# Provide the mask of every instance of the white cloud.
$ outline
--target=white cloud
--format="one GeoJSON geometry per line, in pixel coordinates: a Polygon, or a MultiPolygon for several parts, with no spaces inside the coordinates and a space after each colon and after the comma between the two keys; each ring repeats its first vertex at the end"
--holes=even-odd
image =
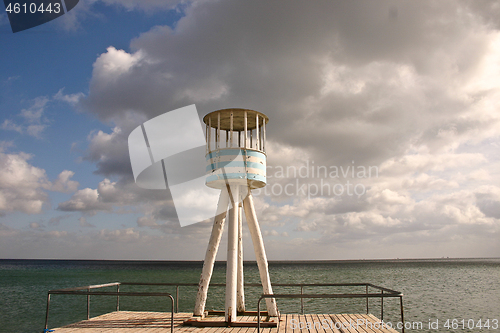
{"type": "Polygon", "coordinates": [[[36,214],[41,213],[44,206],[49,203],[49,199],[47,191],[68,192],[74,192],[79,184],[75,181],[69,180],[75,173],[68,170],[63,171],[53,183],[49,180],[44,169],[39,168],[30,164],[29,160],[34,156],[21,152],[8,153],[4,151],[13,145],[2,141],[0,144],[0,216],[17,211],[30,214],[36,214]]]}
{"type": "Polygon", "coordinates": [[[88,137],[89,145],[84,155],[85,160],[93,162],[97,164],[97,169],[96,173],[101,174],[108,177],[114,175],[130,177],[132,173],[130,161],[128,153],[128,135],[131,130],[146,120],[144,117],[132,112],[124,112],[121,116],[119,123],[114,127],[110,133],[99,131],[90,133],[88,137]]]}
{"type": "MultiPolygon", "coordinates": [[[[366,194],[360,197],[322,195],[313,198],[277,196],[255,198],[262,224],[269,235],[288,234],[289,244],[308,244],[309,248],[352,241],[366,247],[395,242],[402,248],[412,241],[418,246],[438,241],[451,242],[455,239],[476,240],[499,232],[496,188],[484,190],[483,186],[500,181],[492,156],[478,150],[499,135],[500,117],[497,110],[500,100],[498,75],[499,35],[491,23],[491,14],[480,5],[457,1],[353,2],[348,1],[275,3],[260,1],[241,3],[222,1],[198,2],[185,9],[185,15],[174,28],[158,26],[134,39],[128,51],[111,46],[95,60],[88,94],[64,98],[103,120],[115,123],[111,130],[90,133],[85,159],[97,164],[96,173],[118,181],[104,180],[96,187],[78,191],[69,201],[59,204],[59,209],[89,213],[113,211],[113,207],[133,206],[144,215],[136,219],[139,226],[162,230],[165,234],[186,235],[175,225],[175,211],[167,192],[143,191],[133,185],[127,148],[127,138],[130,131],[145,120],[179,107],[195,103],[202,114],[221,108],[236,106],[261,110],[270,117],[267,134],[269,166],[302,166],[309,160],[325,166],[346,166],[351,165],[378,166],[380,176],[356,181],[366,186],[366,194]]],[[[110,0],[106,3],[142,10],[173,5],[169,3],[110,0]]],[[[103,231],[103,238],[140,238],[134,230],[103,231]]],[[[269,183],[284,184],[290,180],[269,178],[269,183]]],[[[318,184],[318,178],[306,180],[318,184]]]]}
{"type": "MultiPolygon", "coordinates": [[[[68,200],[58,204],[57,210],[71,212],[75,211],[90,215],[94,215],[100,212],[112,212],[124,214],[138,211],[144,213],[143,217],[138,218],[137,222],[138,226],[159,227],[158,221],[174,221],[178,224],[174,206],[168,191],[164,190],[147,190],[140,188],[129,178],[124,178],[119,182],[113,182],[108,179],[105,179],[99,183],[96,189],[87,188],[79,190],[68,200]],[[128,210],[124,208],[132,207],[128,210]]],[[[181,226],[172,226],[169,224],[162,227],[179,229],[181,226]]]]}
{"type": "Polygon", "coordinates": [[[57,179],[53,182],[51,187],[50,188],[51,191],[63,192],[67,193],[74,192],[76,191],[79,185],[79,182],[70,180],[70,179],[75,173],[66,169],[59,174],[57,179]]]}
{"type": "Polygon", "coordinates": [[[73,106],[77,104],[81,98],[85,96],[82,92],[71,94],[64,94],[64,88],[62,88],[53,96],[54,100],[57,100],[65,102],[73,106]]]}
{"type": "Polygon", "coordinates": [[[96,226],[92,224],[91,224],[87,221],[85,217],[81,217],[77,220],[79,221],[79,225],[82,227],[93,228],[96,226]]]}
{"type": "Polygon", "coordinates": [[[5,130],[13,130],[18,132],[21,134],[27,134],[39,139],[41,138],[42,133],[47,127],[49,122],[43,115],[44,112],[49,101],[47,97],[43,96],[35,98],[32,102],[32,105],[26,109],[22,109],[19,115],[23,120],[22,124],[18,124],[12,120],[6,119],[2,124],[1,128],[5,130]]]}
{"type": "Polygon", "coordinates": [[[19,211],[30,214],[36,214],[41,212],[43,205],[48,202],[48,197],[44,189],[50,185],[44,170],[30,165],[27,161],[33,156],[21,152],[16,154],[11,154],[0,152],[0,216],[10,212],[19,211]]]}
{"type": "Polygon", "coordinates": [[[51,226],[56,226],[60,224],[61,220],[65,219],[71,216],[70,214],[64,214],[66,215],[61,215],[54,217],[50,218],[48,222],[48,225],[51,226]]]}
{"type": "Polygon", "coordinates": [[[92,215],[99,211],[112,211],[112,205],[110,204],[104,203],[99,200],[99,195],[97,189],[86,188],[77,191],[71,198],[70,200],[60,203],[59,204],[57,209],[63,211],[80,211],[92,215]]]}
{"type": "MultiPolygon", "coordinates": [[[[94,63],[93,76],[99,84],[105,85],[112,83],[127,74],[129,74],[132,67],[138,64],[143,58],[142,52],[138,51],[132,55],[122,50],[118,50],[111,46],[107,48],[107,52],[100,55],[94,63]]],[[[101,87],[97,86],[98,90],[101,87]]]]}
{"type": "Polygon", "coordinates": [[[99,237],[106,241],[107,241],[132,242],[137,241],[141,237],[140,233],[136,231],[132,228],[128,228],[126,229],[110,230],[104,229],[100,230],[99,235],[99,237]]]}
{"type": "Polygon", "coordinates": [[[12,121],[8,119],[5,119],[3,123],[1,128],[5,130],[12,130],[17,132],[21,134],[23,133],[23,129],[22,126],[18,125],[12,121]]]}
{"type": "Polygon", "coordinates": [[[143,226],[151,227],[158,226],[156,219],[150,216],[144,216],[137,219],[137,225],[140,227],[145,227],[143,226]]]}
{"type": "MultiPolygon", "coordinates": [[[[122,6],[129,10],[138,9],[148,11],[164,9],[172,9],[183,3],[189,3],[184,0],[100,0],[109,5],[115,5],[122,6]]],[[[192,3],[197,1],[189,1],[192,3]]]]}

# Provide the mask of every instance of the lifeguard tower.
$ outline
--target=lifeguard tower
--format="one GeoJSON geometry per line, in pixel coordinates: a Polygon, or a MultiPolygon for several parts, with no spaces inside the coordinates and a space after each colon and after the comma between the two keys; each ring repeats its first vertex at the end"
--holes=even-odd
{"type": "MultiPolygon", "coordinates": [[[[225,322],[230,323],[235,321],[237,314],[245,311],[243,268],[242,223],[242,210],[244,210],[246,219],[252,239],[264,294],[273,294],[272,290],[263,240],[255,210],[251,190],[264,187],[266,183],[266,156],[265,149],[267,116],[260,112],[244,109],[224,109],[209,113],[203,119],[206,126],[206,149],[207,173],[206,186],[221,190],[217,209],[200,279],[194,312],[195,317],[204,317],[208,289],[225,222],[227,221],[228,231],[225,307],[225,322]]],[[[268,315],[272,317],[278,315],[275,299],[269,297],[266,301],[268,315]]]]}

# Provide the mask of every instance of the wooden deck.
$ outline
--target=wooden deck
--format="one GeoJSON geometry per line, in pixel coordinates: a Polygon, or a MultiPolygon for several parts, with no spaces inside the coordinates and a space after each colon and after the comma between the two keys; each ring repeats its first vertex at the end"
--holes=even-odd
{"type": "MultiPolygon", "coordinates": [[[[370,314],[307,314],[303,315],[295,314],[283,314],[277,328],[261,328],[262,333],[385,333],[398,333],[398,331],[385,327],[380,327],[380,320],[370,314]]],[[[53,328],[54,333],[170,333],[170,313],[152,312],[118,311],[106,314],[59,328],[53,328]]],[[[174,332],[179,333],[252,333],[257,332],[257,328],[243,327],[204,327],[204,328],[184,326],[183,322],[191,317],[193,313],[177,313],[174,317],[174,332]]],[[[256,316],[238,316],[237,321],[257,321],[256,316]]],[[[224,317],[219,317],[221,321],[224,317]]]]}

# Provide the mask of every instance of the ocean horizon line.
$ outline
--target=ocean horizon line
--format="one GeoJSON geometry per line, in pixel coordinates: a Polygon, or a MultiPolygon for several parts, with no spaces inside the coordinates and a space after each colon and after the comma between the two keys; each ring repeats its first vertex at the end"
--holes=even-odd
{"type": "MultiPolygon", "coordinates": [[[[370,259],[304,259],[296,260],[292,259],[288,260],[268,260],[268,264],[321,264],[344,263],[381,263],[385,262],[389,263],[398,262],[403,262],[448,261],[463,261],[496,260],[500,260],[500,257],[434,257],[432,258],[392,258],[370,259]]],[[[157,264],[203,264],[203,260],[175,260],[153,259],[78,259],[56,258],[0,258],[0,262],[57,262],[100,263],[115,263],[119,264],[130,263],[157,264]]],[[[244,260],[244,264],[257,264],[255,260],[244,260]]],[[[219,264],[226,264],[226,260],[218,260],[214,263],[219,264]]]]}

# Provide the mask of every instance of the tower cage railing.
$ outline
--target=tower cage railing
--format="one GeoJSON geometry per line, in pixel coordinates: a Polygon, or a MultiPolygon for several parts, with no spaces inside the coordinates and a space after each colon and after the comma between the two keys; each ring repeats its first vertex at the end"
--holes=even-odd
{"type": "Polygon", "coordinates": [[[206,115],[203,120],[205,123],[206,152],[209,153],[213,151],[228,148],[237,148],[250,149],[265,152],[266,134],[266,124],[269,120],[267,116],[260,112],[252,110],[240,109],[225,109],[212,112],[206,115]]]}

